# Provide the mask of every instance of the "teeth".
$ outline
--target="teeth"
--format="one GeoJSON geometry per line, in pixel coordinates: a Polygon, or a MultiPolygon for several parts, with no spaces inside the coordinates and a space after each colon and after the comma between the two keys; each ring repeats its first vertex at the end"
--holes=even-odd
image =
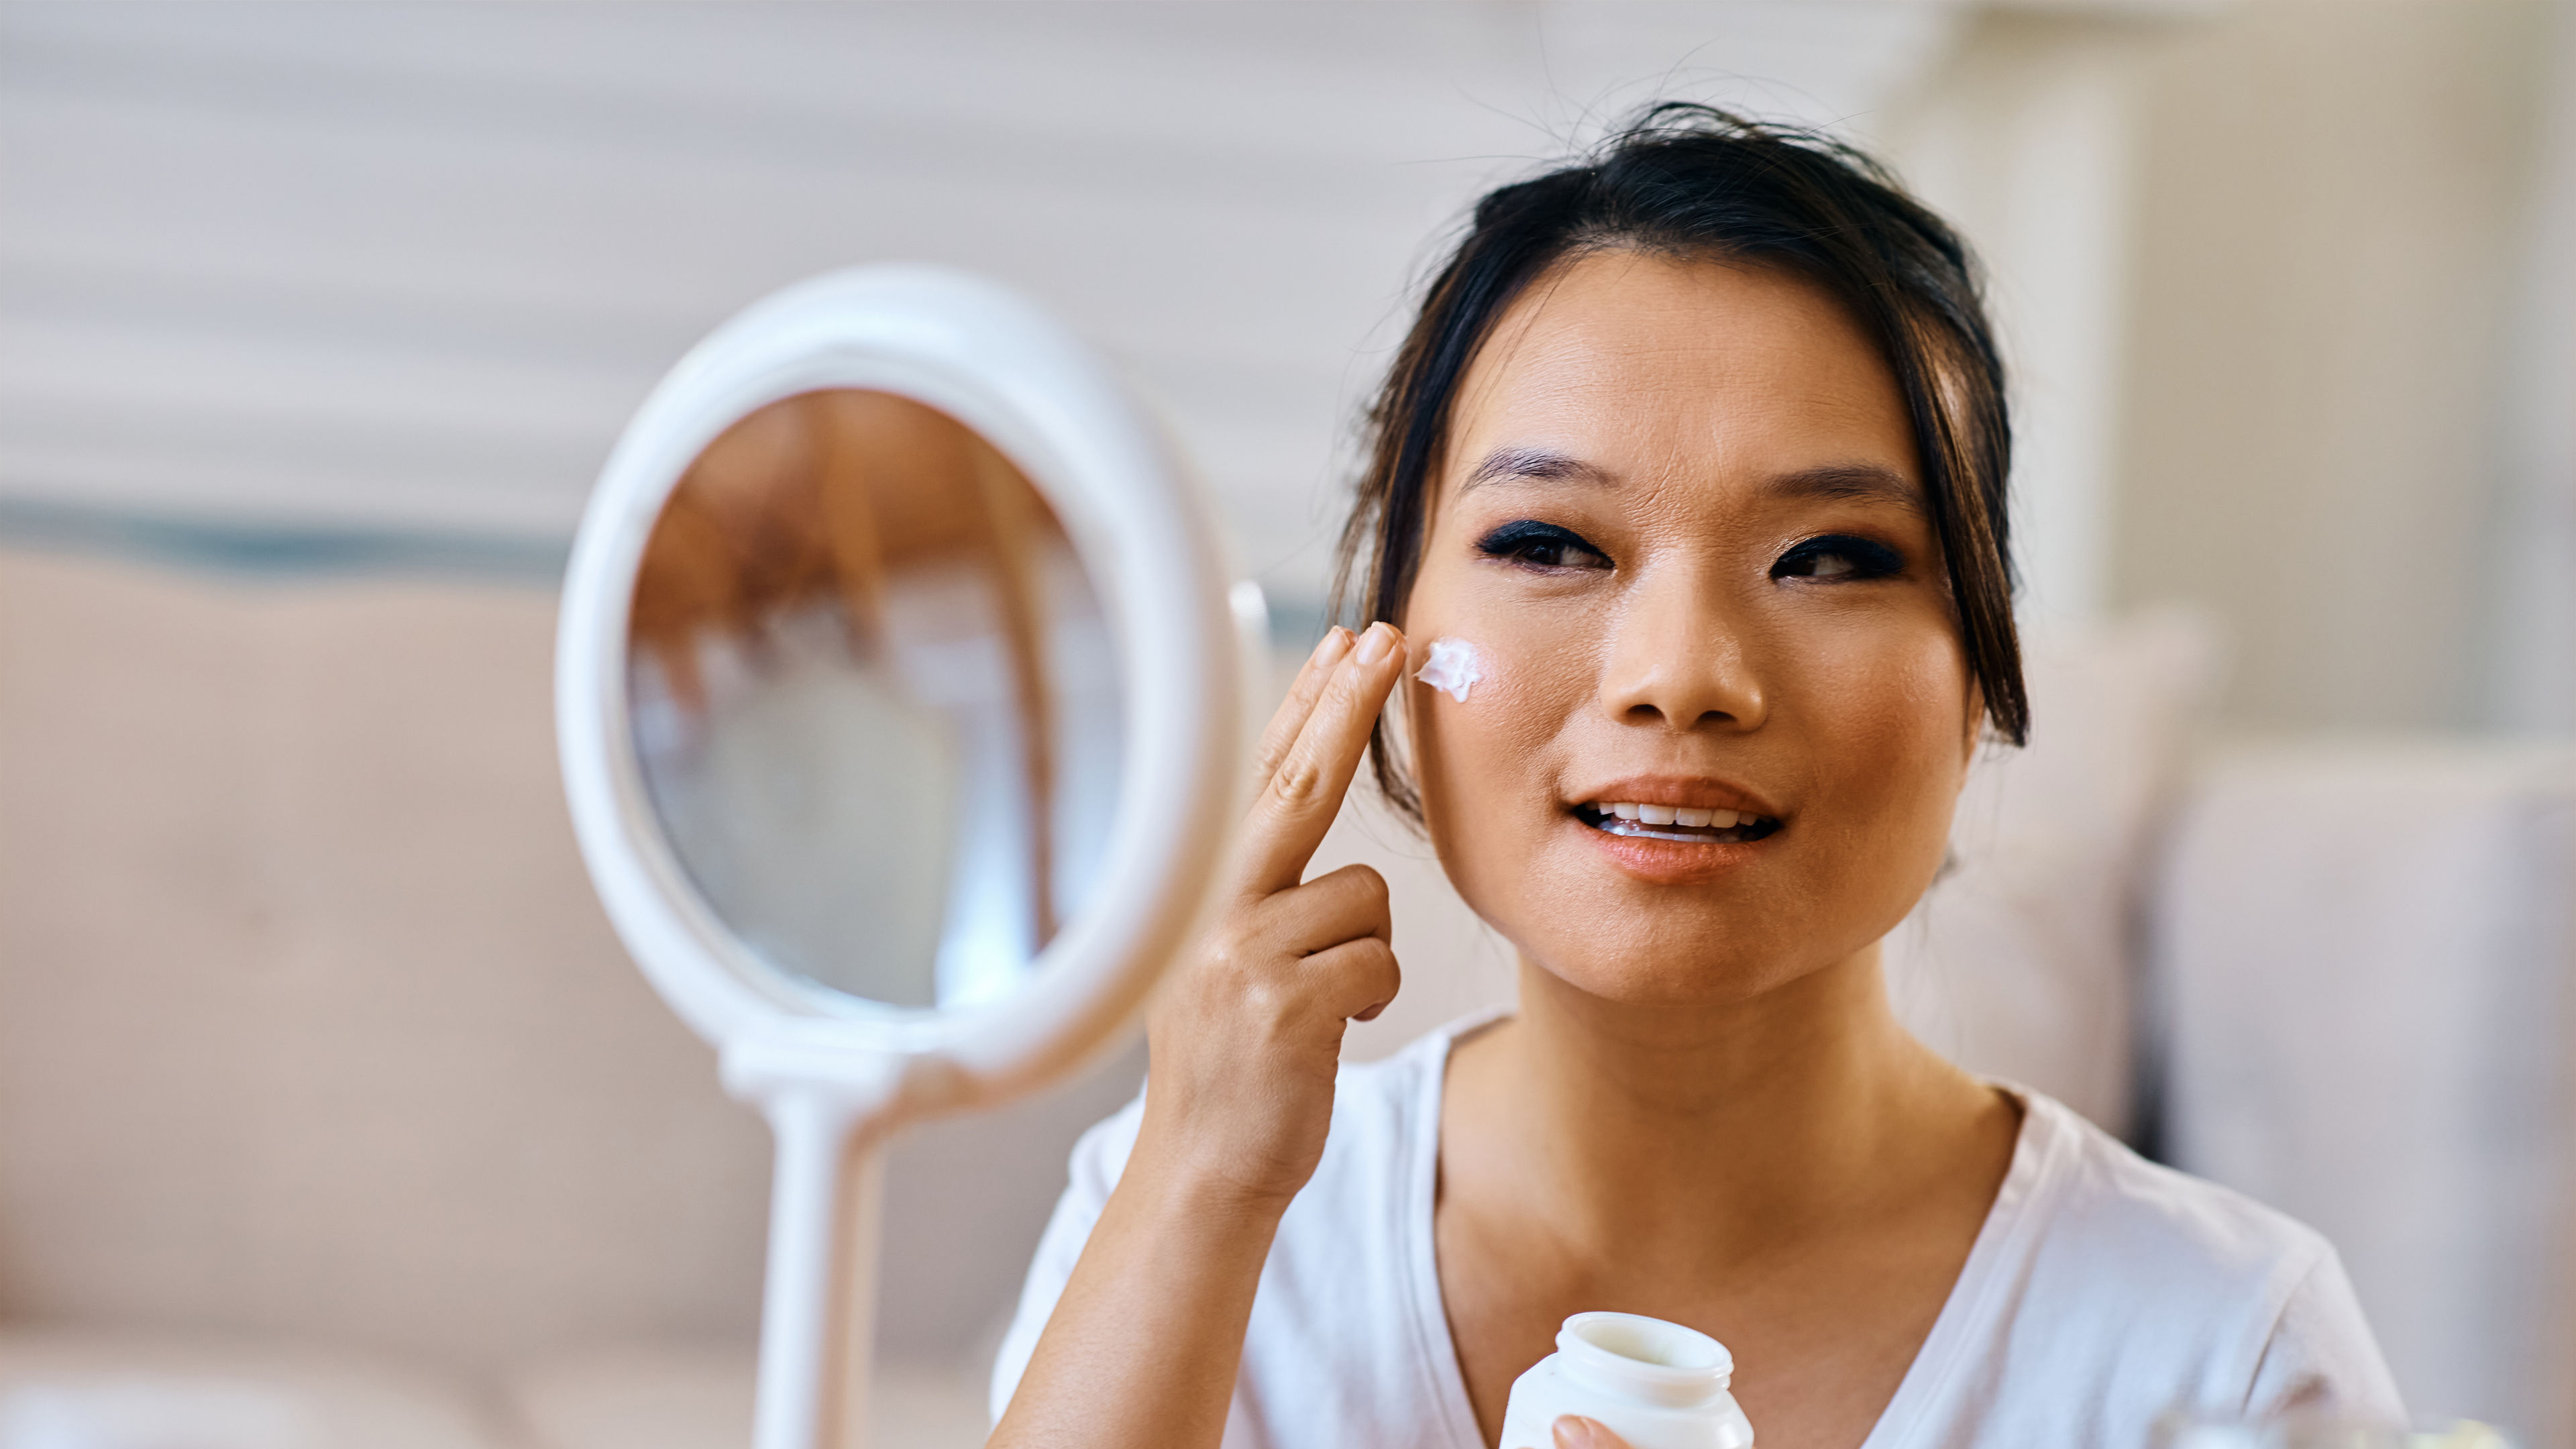
{"type": "Polygon", "coordinates": [[[1590,808],[1603,815],[1650,825],[1678,825],[1682,827],[1728,829],[1755,825],[1760,817],[1753,813],[1714,808],[1705,809],[1624,802],[1596,802],[1590,808]]]}

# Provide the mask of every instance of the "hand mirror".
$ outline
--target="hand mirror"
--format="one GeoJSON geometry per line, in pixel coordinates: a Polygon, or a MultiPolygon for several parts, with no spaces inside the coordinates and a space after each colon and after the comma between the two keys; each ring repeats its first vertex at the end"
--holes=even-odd
{"type": "Polygon", "coordinates": [[[564,586],[557,659],[559,742],[573,817],[587,864],[618,933],[662,996],[719,1051],[726,1088],[761,1108],[777,1138],[757,1417],[758,1449],[855,1448],[865,1405],[879,1148],[908,1118],[995,1103],[1070,1069],[1116,1036],[1194,915],[1233,804],[1240,692],[1235,621],[1209,522],[1164,439],[1100,359],[1030,306],[993,286],[944,270],[887,267],[832,274],[761,301],[693,350],[648,399],[611,456],[586,513],[564,586]]]}

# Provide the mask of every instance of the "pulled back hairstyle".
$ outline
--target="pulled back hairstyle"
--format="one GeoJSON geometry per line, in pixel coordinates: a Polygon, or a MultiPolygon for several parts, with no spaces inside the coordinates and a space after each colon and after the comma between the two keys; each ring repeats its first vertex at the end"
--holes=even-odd
{"type": "MultiPolygon", "coordinates": [[[[1457,389],[1492,326],[1529,285],[1560,262],[1591,251],[1628,250],[1776,268],[1826,289],[1850,311],[1890,363],[1907,411],[1968,669],[1980,691],[1990,729],[2016,746],[2027,739],[2028,710],[2013,612],[2005,488],[2010,446],[2003,368],[1984,312],[1976,264],[1959,237],[1867,156],[1817,133],[1753,122],[1704,105],[1671,102],[1650,106],[1582,161],[1493,191],[1478,202],[1464,236],[1437,274],[1366,418],[1367,458],[1338,550],[1332,597],[1338,618],[1400,622],[1419,567],[1428,507],[1457,389]]],[[[1372,753],[1377,781],[1391,803],[1419,822],[1420,795],[1379,724],[1372,753]]]]}

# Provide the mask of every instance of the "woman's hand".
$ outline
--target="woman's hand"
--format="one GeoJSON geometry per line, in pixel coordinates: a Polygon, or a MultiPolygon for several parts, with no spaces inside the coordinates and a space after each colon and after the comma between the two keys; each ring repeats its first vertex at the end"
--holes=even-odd
{"type": "Polygon", "coordinates": [[[1406,656],[1400,632],[1381,623],[1357,639],[1337,628],[1317,647],[1263,739],[1261,793],[1224,881],[1213,926],[1169,978],[1150,1019],[1150,1078],[1138,1140],[990,1443],[1002,1449],[1083,1445],[1213,1449],[1220,1442],[1257,1283],[1281,1214],[1321,1158],[1346,1021],[1375,1015],[1398,989],[1384,880],[1358,865],[1303,883],[1305,866],[1334,819],[1406,656]]]}
{"type": "Polygon", "coordinates": [[[1200,1194],[1215,1194],[1258,1213],[1281,1211],[1311,1176],[1324,1148],[1345,1025],[1376,1016],[1399,989],[1385,881],[1373,868],[1355,864],[1305,882],[1304,869],[1334,820],[1367,747],[1374,723],[1405,665],[1404,639],[1393,626],[1379,622],[1357,638],[1337,627],[1318,645],[1266,731],[1259,750],[1260,790],[1220,894],[1215,922],[1165,982],[1149,1020],[1150,1078],[1135,1160],[1200,1194]]]}

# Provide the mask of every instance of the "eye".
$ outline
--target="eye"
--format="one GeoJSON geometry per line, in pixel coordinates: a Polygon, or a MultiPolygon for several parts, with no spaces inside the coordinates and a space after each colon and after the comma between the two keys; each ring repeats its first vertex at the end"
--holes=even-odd
{"type": "Polygon", "coordinates": [[[1609,568],[1610,560],[1580,536],[1560,526],[1529,520],[1518,520],[1497,527],[1476,542],[1476,548],[1484,555],[1534,568],[1609,568]]]}
{"type": "Polygon", "coordinates": [[[1904,558],[1894,549],[1879,541],[1850,535],[1824,535],[1802,541],[1787,551],[1774,565],[1770,576],[1840,580],[1880,578],[1902,571],[1904,558]]]}

